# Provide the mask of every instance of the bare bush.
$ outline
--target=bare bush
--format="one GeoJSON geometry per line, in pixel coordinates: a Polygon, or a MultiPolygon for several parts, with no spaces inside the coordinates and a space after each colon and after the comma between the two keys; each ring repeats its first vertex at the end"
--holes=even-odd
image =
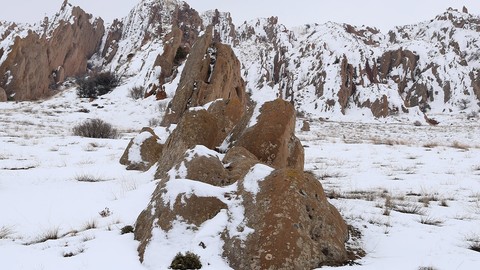
{"type": "Polygon", "coordinates": [[[118,86],[120,82],[119,78],[114,73],[110,72],[103,72],[101,73],[95,73],[89,76],[77,79],[76,82],[78,86],[77,93],[78,97],[85,98],[95,98],[102,95],[106,94],[118,86]]]}
{"type": "Polygon", "coordinates": [[[136,100],[144,98],[145,94],[145,88],[142,86],[134,86],[129,90],[128,97],[132,99],[136,100]]]}
{"type": "Polygon", "coordinates": [[[77,136],[93,138],[109,138],[113,139],[118,137],[118,133],[117,129],[113,128],[112,125],[100,119],[90,119],[78,125],[73,128],[73,134],[77,136]]]}
{"type": "Polygon", "coordinates": [[[9,237],[13,234],[13,230],[10,228],[5,226],[1,226],[3,227],[0,227],[0,239],[4,239],[9,237]]]}

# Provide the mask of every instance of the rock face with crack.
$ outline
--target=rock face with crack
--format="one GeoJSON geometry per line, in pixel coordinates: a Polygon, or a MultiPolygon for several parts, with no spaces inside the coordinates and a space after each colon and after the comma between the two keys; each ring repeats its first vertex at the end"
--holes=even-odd
{"type": "Polygon", "coordinates": [[[237,59],[227,46],[215,43],[216,53],[216,64],[221,63],[222,68],[212,67],[211,57],[206,57],[212,44],[208,33],[195,44],[189,57],[176,96],[170,110],[177,110],[165,116],[164,123],[178,123],[163,147],[156,174],[158,185],[147,208],[140,214],[136,222],[135,237],[140,243],[138,250],[142,261],[149,264],[158,257],[151,255],[156,245],[168,244],[169,235],[184,229],[184,234],[193,234],[191,241],[204,243],[197,247],[226,260],[233,269],[309,269],[325,265],[342,264],[347,258],[345,243],[348,238],[347,226],[335,208],[328,203],[321,185],[312,175],[304,172],[304,153],[302,145],[295,135],[295,110],[291,103],[279,99],[261,104],[259,117],[253,117],[246,105],[244,88],[237,85],[242,82],[237,59]],[[211,244],[210,237],[216,238],[221,246],[211,244]],[[216,76],[214,72],[222,72],[226,76],[216,76]],[[211,230],[214,235],[206,237],[211,230]]]}

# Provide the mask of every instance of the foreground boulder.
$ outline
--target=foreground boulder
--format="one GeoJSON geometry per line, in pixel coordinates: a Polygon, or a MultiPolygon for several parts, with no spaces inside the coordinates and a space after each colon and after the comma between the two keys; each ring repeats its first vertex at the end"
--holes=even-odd
{"type": "MultiPolygon", "coordinates": [[[[245,213],[248,226],[255,231],[244,241],[234,238],[225,237],[224,255],[229,259],[230,266],[235,269],[310,269],[320,267],[324,265],[334,265],[346,260],[345,242],[348,238],[348,230],[347,226],[336,209],[327,202],[323,189],[316,178],[299,170],[286,168],[274,171],[259,184],[258,194],[241,189],[240,193],[244,198],[245,213]]],[[[245,182],[249,179],[244,179],[239,187],[246,187],[245,182]]]]}

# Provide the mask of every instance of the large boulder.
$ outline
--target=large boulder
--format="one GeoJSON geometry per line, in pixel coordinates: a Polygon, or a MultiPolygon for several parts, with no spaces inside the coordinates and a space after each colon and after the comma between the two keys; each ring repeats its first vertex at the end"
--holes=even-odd
{"type": "Polygon", "coordinates": [[[135,170],[146,171],[152,167],[159,159],[162,153],[163,145],[159,141],[160,138],[156,135],[152,129],[147,127],[148,128],[143,128],[139,135],[138,135],[130,141],[120,160],[120,163],[127,166],[127,170],[135,170]]]}
{"type": "Polygon", "coordinates": [[[293,105],[281,99],[265,103],[260,110],[261,113],[256,122],[253,126],[247,129],[235,143],[235,146],[243,147],[253,154],[262,162],[277,168],[282,168],[289,167],[303,170],[304,162],[304,152],[300,142],[294,133],[296,117],[293,105]]]}
{"type": "MultiPolygon", "coordinates": [[[[228,259],[232,268],[237,269],[263,269],[267,270],[288,269],[311,269],[327,265],[335,265],[348,259],[344,243],[348,238],[348,230],[347,226],[336,209],[327,202],[324,192],[318,181],[311,175],[295,169],[281,169],[275,171],[259,183],[258,193],[254,194],[243,189],[239,193],[243,196],[247,223],[255,232],[249,235],[245,242],[235,238],[225,238],[224,254],[228,259]]],[[[243,188],[245,179],[238,185],[243,188]]]]}

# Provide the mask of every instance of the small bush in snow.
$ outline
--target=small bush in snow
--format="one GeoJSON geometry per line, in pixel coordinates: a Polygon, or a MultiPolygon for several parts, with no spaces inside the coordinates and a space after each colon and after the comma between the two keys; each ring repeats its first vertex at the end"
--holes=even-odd
{"type": "Polygon", "coordinates": [[[178,253],[174,258],[170,266],[170,269],[178,269],[182,270],[193,269],[201,269],[202,267],[199,256],[191,252],[186,252],[184,256],[182,253],[178,253]]]}
{"type": "Polygon", "coordinates": [[[466,99],[461,99],[459,102],[459,109],[461,110],[465,110],[469,107],[470,103],[470,100],[466,99]]]}
{"type": "Polygon", "coordinates": [[[469,249],[478,252],[480,252],[480,236],[476,235],[473,236],[466,239],[469,243],[469,249]]]}
{"type": "Polygon", "coordinates": [[[112,215],[112,213],[107,206],[106,208],[105,206],[105,209],[99,212],[99,215],[102,217],[107,217],[111,215],[112,215]]]}
{"type": "Polygon", "coordinates": [[[128,97],[135,100],[142,99],[144,97],[145,93],[145,88],[142,86],[134,86],[129,90],[128,97]]]}
{"type": "Polygon", "coordinates": [[[33,244],[37,243],[41,243],[45,242],[49,240],[55,240],[59,238],[60,236],[58,226],[47,231],[39,237],[38,238],[37,240],[33,242],[33,244]]]}
{"type": "Polygon", "coordinates": [[[1,227],[0,228],[0,239],[4,239],[9,237],[9,236],[13,234],[13,230],[7,227],[3,226],[1,227]]]}
{"type": "Polygon", "coordinates": [[[87,98],[95,98],[102,95],[106,94],[118,86],[120,82],[118,78],[114,73],[110,72],[104,72],[102,73],[96,73],[86,77],[77,79],[77,83],[78,87],[77,92],[78,97],[87,98]]]}
{"type": "Polygon", "coordinates": [[[134,233],[134,229],[133,226],[129,225],[125,226],[121,229],[121,234],[134,233]]]}
{"type": "Polygon", "coordinates": [[[149,126],[152,127],[160,126],[161,120],[157,118],[151,118],[149,121],[149,126]]]}
{"type": "Polygon", "coordinates": [[[87,137],[94,138],[116,138],[118,135],[118,131],[110,124],[100,119],[90,119],[78,125],[73,128],[73,134],[77,136],[87,137]]]}

